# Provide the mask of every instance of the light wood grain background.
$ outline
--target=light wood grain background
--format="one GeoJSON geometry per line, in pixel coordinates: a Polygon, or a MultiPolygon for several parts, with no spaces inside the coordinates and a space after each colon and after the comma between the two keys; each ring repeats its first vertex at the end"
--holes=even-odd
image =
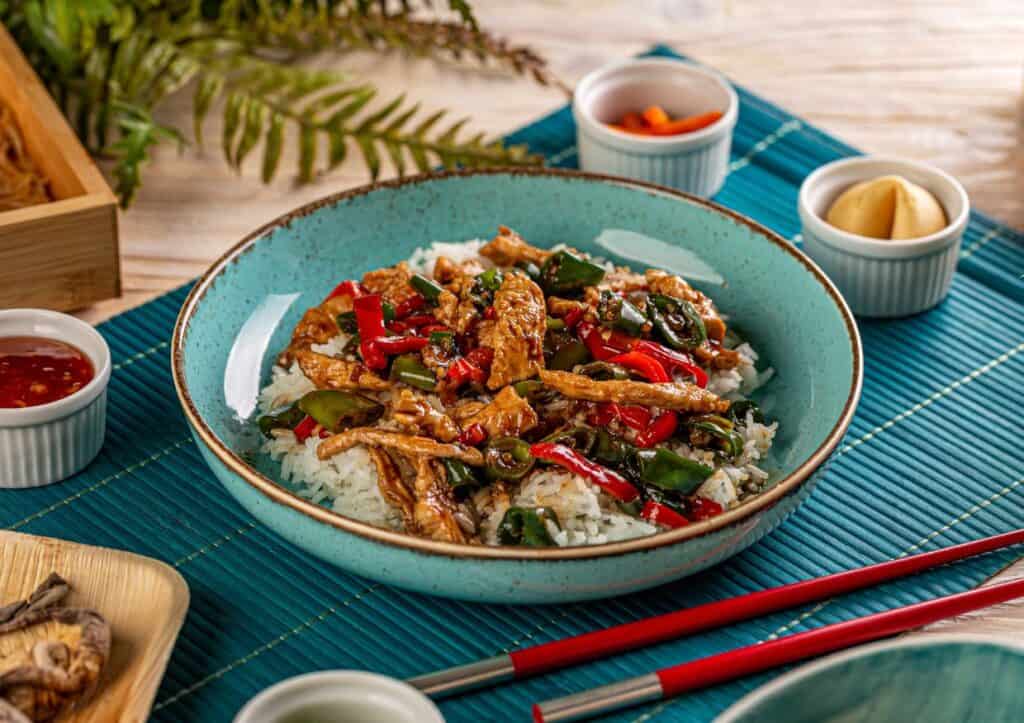
{"type": "MultiPolygon", "coordinates": [[[[1024,125],[1022,121],[1022,68],[1024,64],[1024,0],[858,0],[849,4],[816,0],[524,0],[517,2],[475,1],[481,24],[540,51],[569,85],[605,62],[635,54],[661,41],[716,67],[738,82],[866,151],[924,159],[960,177],[977,208],[1024,229],[1024,125]]],[[[204,152],[165,150],[146,171],[144,187],[135,206],[121,217],[124,297],[84,311],[82,317],[96,322],[179,285],[201,273],[212,260],[249,231],[304,202],[366,181],[355,153],[341,169],[310,186],[295,189],[285,174],[270,188],[256,181],[255,154],[239,180],[224,164],[214,143],[204,152]]],[[[379,84],[385,97],[404,90],[428,108],[447,107],[473,116],[477,128],[499,135],[527,123],[566,102],[560,92],[493,72],[484,73],[391,55],[357,54],[322,59],[322,64],[347,69],[379,84]]],[[[956,629],[1024,637],[1024,603],[997,607],[955,623],[956,629]]],[[[163,109],[162,117],[189,129],[188,102],[183,98],[163,109]]],[[[1002,576],[1024,577],[1024,562],[1002,576]]],[[[216,118],[207,128],[207,138],[218,139],[216,118]]]]}

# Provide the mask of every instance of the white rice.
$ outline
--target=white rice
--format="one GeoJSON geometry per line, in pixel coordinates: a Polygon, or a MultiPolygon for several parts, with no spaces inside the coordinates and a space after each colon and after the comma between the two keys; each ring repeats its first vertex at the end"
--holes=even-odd
{"type": "MultiPolygon", "coordinates": [[[[323,462],[315,455],[319,439],[313,436],[300,445],[291,431],[276,429],[274,437],[263,443],[262,451],[281,464],[281,475],[314,503],[322,503],[347,516],[385,528],[399,530],[403,527],[400,513],[385,501],[378,488],[376,471],[366,449],[358,446],[323,462]]],[[[515,493],[511,505],[529,507],[549,507],[556,513],[561,527],[548,523],[554,541],[561,546],[599,544],[655,534],[657,527],[620,511],[615,500],[584,478],[555,467],[544,467],[532,473],[515,493]]],[[[718,464],[712,451],[694,449],[682,442],[671,447],[676,453],[712,466],[715,471],[695,493],[727,508],[762,489],[770,475],[758,465],[770,449],[778,424],[758,424],[750,414],[736,429],[745,439],[743,452],[729,464],[718,464]]],[[[736,347],[742,361],[736,369],[714,371],[710,376],[708,389],[724,397],[737,401],[769,381],[774,370],[756,371],[757,352],[746,342],[736,347]]],[[[262,415],[292,404],[315,387],[295,364],[290,368],[274,367],[272,382],[260,392],[259,402],[262,415]]],[[[438,256],[445,255],[457,262],[480,258],[478,252],[484,241],[476,240],[463,243],[433,242],[429,247],[418,249],[409,260],[411,270],[430,274],[438,256]]],[[[508,504],[495,504],[486,488],[474,497],[481,514],[481,537],[487,544],[497,544],[497,530],[508,504]]],[[[343,333],[326,344],[313,346],[314,351],[331,356],[341,356],[349,337],[343,333]]],[[[433,405],[441,409],[439,398],[428,397],[433,405]]]]}

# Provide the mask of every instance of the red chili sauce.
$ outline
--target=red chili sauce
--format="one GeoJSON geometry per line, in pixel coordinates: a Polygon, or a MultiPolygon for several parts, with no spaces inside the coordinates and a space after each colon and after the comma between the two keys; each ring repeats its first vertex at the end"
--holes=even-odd
{"type": "Polygon", "coordinates": [[[16,337],[0,337],[0,408],[18,408],[41,405],[59,400],[75,393],[87,384],[95,375],[92,364],[86,355],[74,346],[55,340],[37,337],[20,336],[16,337]]]}

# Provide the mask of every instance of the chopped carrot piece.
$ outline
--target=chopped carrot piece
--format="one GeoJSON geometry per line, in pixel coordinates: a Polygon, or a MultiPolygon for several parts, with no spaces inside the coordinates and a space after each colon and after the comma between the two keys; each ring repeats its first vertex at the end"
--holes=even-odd
{"type": "Polygon", "coordinates": [[[655,127],[651,129],[652,134],[662,136],[675,135],[694,132],[711,125],[719,120],[723,114],[718,111],[714,111],[670,121],[655,127]]]}
{"type": "Polygon", "coordinates": [[[622,125],[627,131],[636,132],[644,132],[647,130],[645,122],[639,113],[633,112],[628,112],[623,116],[622,125]]]}
{"type": "Polygon", "coordinates": [[[642,116],[643,119],[649,127],[654,128],[670,122],[670,117],[660,106],[652,105],[643,111],[642,116]]]}

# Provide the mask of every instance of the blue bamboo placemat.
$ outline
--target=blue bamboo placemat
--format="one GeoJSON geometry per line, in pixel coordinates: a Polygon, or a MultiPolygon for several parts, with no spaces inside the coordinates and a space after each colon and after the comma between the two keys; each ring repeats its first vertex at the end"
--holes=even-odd
{"type": "MultiPolygon", "coordinates": [[[[814,494],[781,528],[748,551],[701,575],[636,595],[586,604],[521,607],[471,605],[419,596],[357,578],[302,554],[257,523],[224,492],[202,462],[176,401],[169,372],[168,347],[172,324],[188,290],[178,290],[101,325],[114,357],[107,444],[96,462],[71,481],[37,490],[0,492],[0,527],[130,550],[168,561],[186,577],[192,592],[192,606],[153,710],[155,721],[227,722],[250,696],[285,677],[324,668],[363,668],[401,677],[648,615],[1013,529],[1021,523],[1024,471],[1018,432],[1024,385],[1024,236],[976,213],[971,220],[950,298],[931,312],[907,320],[861,322],[866,360],[864,395],[846,441],[814,494]]],[[[1019,552],[1004,551],[885,586],[442,704],[450,722],[528,720],[530,703],[734,647],[969,588],[1013,561],[1019,552]]],[[[799,243],[795,206],[799,183],[815,166],[857,151],[741,88],[730,178],[716,199],[799,243]]],[[[769,676],[760,676],[609,718],[628,723],[708,720],[769,676]]],[[[572,117],[565,108],[512,135],[563,167],[576,166],[572,117]]]]}

